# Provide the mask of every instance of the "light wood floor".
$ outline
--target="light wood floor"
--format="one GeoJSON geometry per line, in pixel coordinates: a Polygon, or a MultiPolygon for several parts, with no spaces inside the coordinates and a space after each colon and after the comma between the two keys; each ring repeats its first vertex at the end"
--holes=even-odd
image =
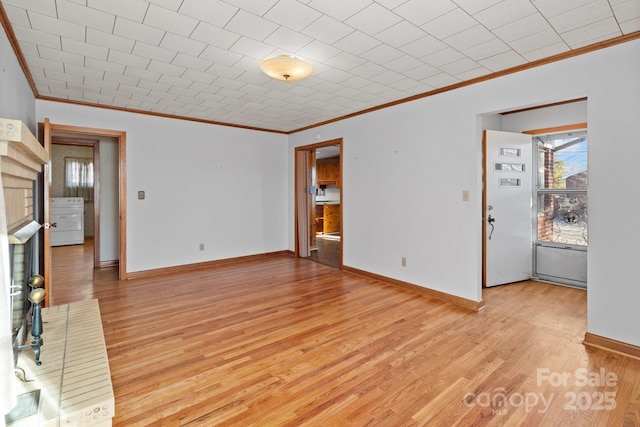
{"type": "Polygon", "coordinates": [[[585,291],[541,283],[528,282],[489,289],[484,294],[486,308],[477,313],[310,261],[284,256],[184,274],[119,282],[114,269],[91,271],[91,247],[74,246],[54,248],[54,279],[51,300],[54,305],[89,298],[99,298],[116,400],[115,426],[216,426],[345,426],[485,425],[542,426],[635,426],[640,424],[640,360],[582,346],[581,342],[586,329],[586,296],[585,291]]]}

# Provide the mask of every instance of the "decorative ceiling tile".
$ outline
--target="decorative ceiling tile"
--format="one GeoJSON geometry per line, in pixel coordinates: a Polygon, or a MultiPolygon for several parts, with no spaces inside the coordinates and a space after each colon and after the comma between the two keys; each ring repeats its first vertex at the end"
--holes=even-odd
{"type": "MultiPolygon", "coordinates": [[[[115,26],[113,26],[113,34],[136,41],[141,41],[153,45],[158,46],[165,34],[165,31],[144,25],[118,16],[115,22],[115,26]]],[[[111,29],[106,30],[99,29],[98,30],[110,33],[111,29]]]]}
{"type": "Polygon", "coordinates": [[[88,58],[104,59],[105,61],[107,58],[108,52],[107,48],[97,46],[82,42],[69,38],[61,37],[62,49],[63,51],[68,53],[75,54],[88,58]]]}
{"type": "Polygon", "coordinates": [[[640,0],[620,0],[612,3],[612,8],[617,21],[619,21],[622,25],[630,21],[637,20],[640,18],[640,0]]]}
{"type": "Polygon", "coordinates": [[[312,23],[303,30],[302,33],[320,41],[324,42],[328,44],[332,44],[354,31],[355,29],[331,17],[324,15],[312,23]]]}
{"type": "Polygon", "coordinates": [[[334,44],[334,46],[347,52],[356,55],[363,53],[381,44],[382,43],[378,40],[359,31],[355,31],[334,44]]]}
{"type": "Polygon", "coordinates": [[[236,125],[286,131],[305,127],[480,77],[640,30],[640,0],[212,0],[1,0],[39,96],[43,96],[176,115],[236,125]],[[308,79],[296,82],[275,81],[260,71],[260,60],[277,54],[295,54],[306,59],[315,69],[308,79]]]}
{"type": "Polygon", "coordinates": [[[87,0],[87,5],[91,8],[119,16],[141,23],[142,22],[149,7],[149,2],[142,0],[111,0],[107,1],[101,0],[87,0]]]}
{"type": "Polygon", "coordinates": [[[421,26],[458,8],[451,0],[436,0],[428,2],[421,0],[410,0],[395,9],[394,12],[405,19],[407,21],[417,26],[421,26]]]}
{"type": "MultiPolygon", "coordinates": [[[[563,40],[561,38],[554,30],[549,28],[549,29],[541,31],[508,43],[513,50],[521,54],[544,48],[547,46],[552,46],[560,43],[564,44],[563,40]]],[[[565,44],[565,48],[564,51],[568,50],[568,46],[565,44]]]]}
{"type": "Polygon", "coordinates": [[[482,25],[477,25],[473,27],[456,34],[443,40],[446,44],[455,49],[460,51],[465,50],[477,45],[491,41],[495,39],[495,35],[489,31],[482,25]]]}
{"type": "Polygon", "coordinates": [[[368,6],[349,18],[344,23],[366,34],[373,36],[382,31],[398,23],[401,19],[400,17],[382,6],[375,3],[373,3],[368,6]]]}
{"type": "Polygon", "coordinates": [[[199,21],[199,20],[192,18],[159,6],[150,5],[144,19],[143,23],[146,25],[183,36],[187,37],[192,33],[199,21]]]}
{"type": "Polygon", "coordinates": [[[294,31],[300,31],[321,17],[321,13],[310,7],[302,4],[298,1],[294,0],[280,0],[262,16],[267,19],[294,31]]]}
{"type": "Polygon", "coordinates": [[[442,40],[453,35],[471,28],[477,24],[477,21],[461,9],[455,9],[421,26],[421,28],[433,36],[442,40]]]}
{"type": "Polygon", "coordinates": [[[492,30],[533,14],[537,12],[530,0],[505,0],[503,1],[472,15],[483,25],[490,30],[492,30]]]}
{"type": "Polygon", "coordinates": [[[609,18],[583,26],[561,34],[562,39],[573,49],[616,37],[622,35],[620,29],[613,18],[609,18]]]}
{"type": "MultiPolygon", "coordinates": [[[[555,30],[559,33],[564,33],[596,23],[613,17],[612,10],[606,0],[599,0],[588,4],[588,5],[579,7],[550,18],[549,21],[555,30]]],[[[614,23],[616,22],[612,19],[614,23]]]]}
{"type": "MultiPolygon", "coordinates": [[[[224,2],[219,0],[182,0],[178,12],[189,17],[194,18],[215,26],[224,27],[239,11],[238,7],[232,6],[229,1],[224,2]]],[[[260,16],[262,13],[258,13],[260,16]]]]}
{"type": "Polygon", "coordinates": [[[455,0],[456,4],[467,12],[467,13],[472,15],[489,8],[494,5],[505,0],[455,0]]]}
{"type": "Polygon", "coordinates": [[[3,5],[10,5],[32,11],[44,14],[53,17],[57,17],[56,2],[55,0],[2,0],[3,5]]]}
{"type": "Polygon", "coordinates": [[[178,52],[182,52],[188,55],[195,56],[199,56],[203,52],[207,45],[206,43],[171,33],[166,33],[163,38],[160,44],[160,47],[178,52]]]}
{"type": "Polygon", "coordinates": [[[171,62],[177,55],[175,50],[168,49],[151,45],[141,42],[136,42],[132,53],[137,56],[147,59],[153,59],[166,62],[171,62]]]}
{"type": "Polygon", "coordinates": [[[274,46],[276,48],[286,52],[296,52],[312,42],[312,38],[284,27],[280,27],[264,40],[264,43],[274,46]]]}
{"type": "Polygon", "coordinates": [[[61,44],[60,37],[53,34],[27,28],[27,27],[16,26],[13,29],[16,36],[19,40],[39,46],[57,49],[61,49],[61,44]]]}
{"type": "Polygon", "coordinates": [[[102,31],[91,28],[86,28],[86,42],[94,45],[116,50],[127,53],[131,53],[136,42],[132,39],[115,35],[111,33],[106,33],[102,31]]]}
{"type": "MultiPolygon", "coordinates": [[[[20,26],[24,27],[31,28],[31,24],[30,19],[27,13],[27,10],[22,7],[12,6],[14,5],[5,4],[4,7],[6,13],[13,26],[20,26]]],[[[32,12],[32,14],[41,15],[36,12],[32,12]]]]}
{"type": "Polygon", "coordinates": [[[401,21],[385,30],[382,31],[376,35],[376,38],[396,48],[400,48],[422,38],[426,35],[424,31],[412,24],[406,21],[401,21]]]}
{"type": "Polygon", "coordinates": [[[619,24],[623,34],[629,34],[638,31],[640,31],[640,18],[637,18],[626,21],[624,21],[619,24]]]}
{"type": "Polygon", "coordinates": [[[551,29],[551,27],[548,21],[538,14],[532,14],[499,27],[492,32],[503,41],[508,43],[537,33],[543,31],[551,29]]]}
{"type": "Polygon", "coordinates": [[[101,30],[107,32],[111,31],[113,27],[115,19],[115,15],[107,13],[91,8],[82,6],[67,0],[56,0],[57,12],[57,18],[63,21],[74,23],[101,30]]]}
{"type": "Polygon", "coordinates": [[[524,64],[526,61],[523,57],[512,51],[507,51],[481,60],[478,62],[491,71],[497,71],[524,64]]]}
{"type": "Polygon", "coordinates": [[[51,34],[81,41],[85,40],[86,27],[85,26],[62,21],[50,16],[34,12],[30,12],[28,16],[28,21],[27,26],[38,30],[46,32],[51,34]]]}
{"type": "Polygon", "coordinates": [[[370,0],[351,0],[347,1],[341,0],[312,0],[308,5],[313,8],[340,21],[344,21],[357,13],[372,3],[374,3],[370,0]]]}

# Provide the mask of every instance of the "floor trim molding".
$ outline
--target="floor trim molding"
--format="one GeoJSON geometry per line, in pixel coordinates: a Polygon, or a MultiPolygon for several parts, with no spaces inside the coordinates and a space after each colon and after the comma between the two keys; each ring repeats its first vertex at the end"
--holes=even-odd
{"type": "Polygon", "coordinates": [[[584,337],[583,344],[589,346],[599,348],[633,358],[640,359],[640,347],[630,344],[605,337],[588,332],[586,332],[584,337]]]}
{"type": "Polygon", "coordinates": [[[433,298],[447,302],[459,307],[474,311],[478,311],[484,307],[484,301],[475,301],[453,295],[414,284],[391,278],[351,267],[344,265],[341,270],[391,284],[392,285],[418,293],[424,296],[433,298]]]}
{"type": "Polygon", "coordinates": [[[280,257],[281,256],[291,256],[291,251],[284,250],[282,251],[270,252],[266,253],[216,260],[168,267],[132,272],[127,273],[127,280],[134,279],[143,278],[160,275],[177,274],[198,270],[207,269],[255,260],[280,257]]]}

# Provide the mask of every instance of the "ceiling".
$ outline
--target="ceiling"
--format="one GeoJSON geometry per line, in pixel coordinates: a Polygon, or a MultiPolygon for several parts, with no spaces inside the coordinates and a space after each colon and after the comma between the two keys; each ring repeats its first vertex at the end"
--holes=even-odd
{"type": "Polygon", "coordinates": [[[212,0],[1,0],[23,58],[38,98],[65,100],[279,132],[289,132],[487,76],[623,36],[640,37],[640,0],[212,0]],[[295,83],[269,79],[258,67],[262,58],[291,53],[306,59],[315,68],[311,77],[295,83]]]}

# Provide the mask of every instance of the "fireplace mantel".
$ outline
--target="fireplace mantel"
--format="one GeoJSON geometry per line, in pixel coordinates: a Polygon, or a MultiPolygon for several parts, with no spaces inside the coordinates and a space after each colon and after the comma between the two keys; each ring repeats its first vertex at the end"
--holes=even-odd
{"type": "Polygon", "coordinates": [[[10,233],[29,222],[33,219],[33,182],[42,170],[42,166],[49,162],[49,155],[24,123],[18,120],[0,118],[0,169],[2,185],[5,197],[7,228],[10,233]]]}

